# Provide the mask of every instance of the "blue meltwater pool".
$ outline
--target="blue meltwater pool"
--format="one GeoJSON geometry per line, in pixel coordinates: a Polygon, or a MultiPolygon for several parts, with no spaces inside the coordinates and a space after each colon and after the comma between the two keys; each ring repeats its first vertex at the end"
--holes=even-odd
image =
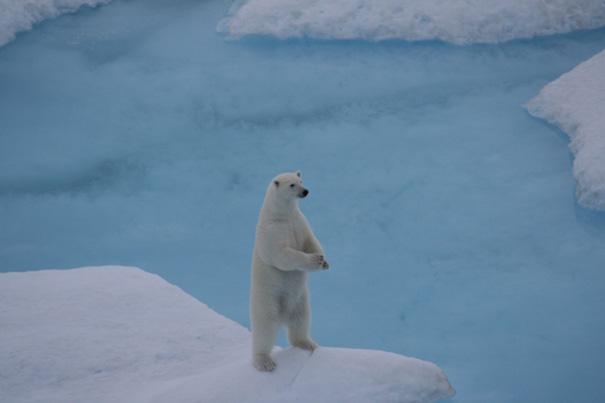
{"type": "Polygon", "coordinates": [[[0,271],[16,271],[112,264],[134,265],[158,274],[237,322],[248,325],[249,272],[257,216],[268,181],[278,172],[300,170],[311,195],[300,203],[326,251],[331,270],[312,274],[313,335],[320,344],[386,350],[433,361],[444,369],[457,392],[453,402],[499,403],[516,402],[595,402],[603,400],[605,345],[605,214],[585,209],[576,204],[567,135],[528,114],[521,106],[546,84],[605,47],[605,29],[494,45],[455,46],[432,42],[282,41],[267,39],[227,40],[215,30],[229,6],[221,1],[116,0],[105,7],[83,10],[42,23],[0,49],[0,271]]]}

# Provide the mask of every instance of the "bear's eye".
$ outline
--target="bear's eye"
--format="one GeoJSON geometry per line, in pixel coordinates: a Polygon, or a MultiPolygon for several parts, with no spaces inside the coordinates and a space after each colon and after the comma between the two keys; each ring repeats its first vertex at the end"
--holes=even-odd
{"type": "Polygon", "coordinates": [[[295,187],[295,184],[291,184],[290,187],[293,188],[295,187]]]}

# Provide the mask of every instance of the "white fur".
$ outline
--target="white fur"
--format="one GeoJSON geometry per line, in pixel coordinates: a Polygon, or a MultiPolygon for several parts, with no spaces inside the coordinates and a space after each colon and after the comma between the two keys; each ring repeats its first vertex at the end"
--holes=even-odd
{"type": "Polygon", "coordinates": [[[272,371],[276,364],[271,358],[270,354],[275,342],[279,326],[285,324],[288,328],[288,336],[290,343],[294,346],[312,351],[318,346],[309,336],[310,319],[310,308],[307,285],[307,272],[328,269],[329,265],[324,259],[323,249],[311,229],[308,222],[298,207],[298,199],[305,196],[308,191],[303,187],[299,172],[278,175],[271,182],[267,190],[257,226],[253,258],[250,312],[251,318],[253,345],[253,364],[259,371],[272,371]]]}

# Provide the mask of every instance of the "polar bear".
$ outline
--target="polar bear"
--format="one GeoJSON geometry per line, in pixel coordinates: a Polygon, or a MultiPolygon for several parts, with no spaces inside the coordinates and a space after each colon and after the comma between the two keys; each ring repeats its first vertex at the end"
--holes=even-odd
{"type": "Polygon", "coordinates": [[[261,371],[272,371],[276,365],[270,354],[276,340],[279,325],[286,325],[288,329],[288,339],[292,345],[312,352],[318,346],[309,336],[310,319],[310,308],[307,285],[307,272],[328,269],[329,265],[324,258],[324,251],[298,206],[298,200],[307,196],[310,192],[303,186],[300,172],[280,174],[273,179],[267,189],[257,225],[252,267],[250,302],[250,311],[252,334],[253,366],[261,371]]]}

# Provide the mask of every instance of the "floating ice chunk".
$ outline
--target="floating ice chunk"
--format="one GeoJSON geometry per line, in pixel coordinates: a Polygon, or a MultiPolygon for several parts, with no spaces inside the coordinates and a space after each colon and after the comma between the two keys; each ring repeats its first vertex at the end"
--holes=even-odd
{"type": "Polygon", "coordinates": [[[579,65],[572,70],[545,86],[536,97],[529,101],[525,106],[532,115],[542,118],[556,125],[568,134],[571,140],[570,147],[575,157],[573,165],[574,175],[577,181],[577,196],[580,203],[589,208],[601,210],[605,210],[605,50],[579,65]]]}
{"type": "Polygon", "coordinates": [[[134,268],[116,267],[97,267],[80,269],[0,274],[0,388],[3,400],[14,403],[27,402],[63,403],[89,401],[100,402],[209,402],[302,401],[329,402],[334,401],[431,402],[454,393],[442,371],[432,363],[380,351],[327,348],[322,347],[312,354],[293,348],[275,352],[278,367],[274,373],[258,373],[249,362],[249,332],[241,326],[218,314],[159,277],[134,268]]]}
{"type": "Polygon", "coordinates": [[[370,1],[364,0],[249,0],[236,3],[229,16],[219,23],[218,30],[236,38],[249,35],[274,36],[281,39],[296,38],[384,40],[392,39],[413,41],[420,40],[440,40],[458,44],[481,43],[495,43],[514,39],[569,32],[575,30],[596,28],[605,25],[605,2],[601,0],[377,0],[370,1]]]}
{"type": "Polygon", "coordinates": [[[73,12],[83,5],[92,6],[109,3],[112,0],[0,0],[0,47],[14,39],[16,34],[19,32],[31,29],[33,25],[46,19],[53,18],[65,13],[73,12]]]}

